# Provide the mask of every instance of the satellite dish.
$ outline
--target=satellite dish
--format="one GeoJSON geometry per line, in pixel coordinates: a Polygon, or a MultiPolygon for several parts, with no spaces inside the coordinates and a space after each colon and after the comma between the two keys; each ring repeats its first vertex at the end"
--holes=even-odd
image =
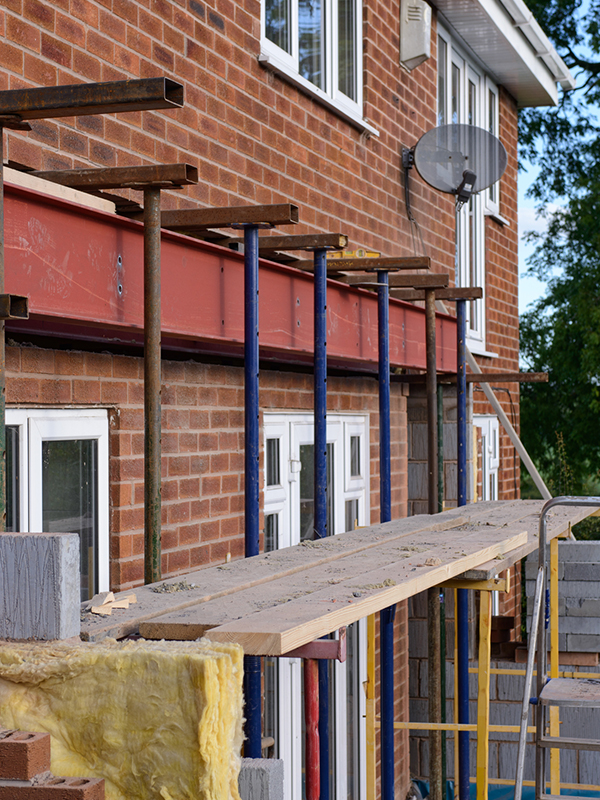
{"type": "Polygon", "coordinates": [[[434,128],[423,135],[414,148],[414,163],[421,177],[431,186],[446,193],[457,194],[464,187],[465,172],[473,174],[475,179],[472,184],[471,193],[477,193],[490,186],[500,179],[506,168],[507,158],[506,150],[500,140],[485,129],[466,124],[451,124],[434,128]]]}

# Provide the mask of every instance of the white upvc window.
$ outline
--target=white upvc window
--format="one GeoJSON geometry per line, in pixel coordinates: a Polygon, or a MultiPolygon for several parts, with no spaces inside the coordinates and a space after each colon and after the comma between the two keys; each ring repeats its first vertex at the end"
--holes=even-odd
{"type": "MultiPolygon", "coordinates": [[[[313,520],[314,500],[313,478],[314,430],[312,414],[264,413],[264,440],[265,458],[264,483],[265,550],[281,549],[314,538],[313,520]]],[[[330,662],[330,747],[332,770],[330,796],[336,800],[365,798],[366,779],[365,698],[363,687],[366,676],[366,625],[361,620],[347,629],[347,659],[345,663],[330,662]]],[[[332,535],[367,524],[369,516],[368,417],[360,415],[327,414],[327,441],[328,529],[332,535]]],[[[273,755],[284,760],[284,796],[289,800],[301,800],[303,793],[302,753],[303,743],[302,665],[301,659],[265,659],[265,681],[264,736],[274,738],[273,755]]]]}
{"type": "Polygon", "coordinates": [[[19,409],[7,408],[6,413],[7,455],[7,531],[79,533],[80,539],[81,567],[81,600],[90,599],[96,592],[109,590],[109,431],[107,410],[101,409],[19,409]]]}
{"type": "Polygon", "coordinates": [[[378,133],[362,119],[363,92],[362,81],[362,0],[262,0],[260,61],[286,77],[300,87],[372,133],[378,133]]]}
{"type": "MultiPolygon", "coordinates": [[[[438,27],[438,124],[469,124],[484,128],[497,136],[499,131],[499,106],[498,89],[479,67],[470,61],[443,28],[438,27]]],[[[478,286],[483,289],[483,298],[468,303],[467,336],[470,349],[475,352],[485,352],[486,321],[485,316],[486,292],[485,265],[485,233],[484,218],[486,213],[499,213],[499,185],[495,184],[488,189],[474,196],[462,207],[457,220],[457,265],[456,284],[463,287],[478,286]]]]}

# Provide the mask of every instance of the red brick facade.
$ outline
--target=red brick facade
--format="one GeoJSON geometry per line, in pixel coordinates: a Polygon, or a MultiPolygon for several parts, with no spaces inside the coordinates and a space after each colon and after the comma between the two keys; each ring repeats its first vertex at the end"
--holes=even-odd
{"type": "MultiPolygon", "coordinates": [[[[163,192],[162,208],[291,202],[299,205],[300,221],[293,233],[344,232],[352,249],[363,247],[386,255],[413,256],[412,238],[405,208],[401,150],[436,125],[437,72],[435,22],[431,58],[410,74],[399,66],[399,1],[365,0],[363,18],[364,118],[381,133],[371,137],[260,65],[260,1],[252,0],[5,0],[0,11],[0,90],[165,75],[185,85],[185,107],[180,110],[33,121],[30,134],[5,130],[5,157],[15,164],[37,169],[186,162],[198,167],[200,182],[179,192],[163,192]]],[[[162,564],[165,577],[243,554],[243,367],[168,359],[163,361],[162,564]]],[[[13,346],[7,350],[7,403],[12,407],[64,406],[109,408],[110,423],[110,521],[111,589],[129,588],[143,581],[143,367],[141,358],[103,352],[82,352],[75,341],[62,350],[51,342],[43,347],[13,346]]],[[[478,359],[484,370],[518,370],[517,259],[517,133],[515,100],[500,88],[500,136],[508,151],[509,165],[500,185],[500,213],[509,225],[488,218],[485,222],[487,349],[499,357],[478,359]]],[[[411,202],[435,270],[454,274],[454,197],[438,193],[413,174],[411,202]]],[[[370,421],[370,521],[379,521],[378,394],[374,377],[329,377],[328,410],[368,413],[370,421]]],[[[275,368],[260,371],[261,410],[312,411],[312,375],[275,368]]],[[[407,397],[402,384],[392,383],[392,518],[407,514],[407,397]]],[[[400,603],[397,615],[397,719],[407,719],[408,690],[407,609],[400,603]]],[[[514,497],[520,462],[513,470],[513,447],[501,430],[500,500],[514,497]]],[[[397,735],[397,796],[402,799],[408,787],[408,734],[397,735]]],[[[492,413],[476,391],[474,413],[492,413]]],[[[509,385],[518,419],[518,386],[509,385]]],[[[510,416],[510,402],[505,392],[499,398],[510,416]]]]}
{"type": "MultiPolygon", "coordinates": [[[[167,360],[163,361],[162,416],[162,564],[164,576],[171,576],[212,563],[243,556],[243,486],[244,448],[243,368],[167,360]]],[[[109,408],[110,421],[111,589],[121,590],[143,582],[144,512],[143,465],[143,359],[118,355],[12,346],[7,348],[7,403],[14,407],[64,406],[109,408]]],[[[370,522],[379,521],[379,448],[377,380],[371,378],[329,378],[328,412],[359,412],[370,417],[370,522]]],[[[262,370],[260,378],[260,405],[262,410],[313,411],[312,375],[262,370]]],[[[401,384],[392,386],[392,443],[393,517],[406,516],[406,401],[401,384]]]]}

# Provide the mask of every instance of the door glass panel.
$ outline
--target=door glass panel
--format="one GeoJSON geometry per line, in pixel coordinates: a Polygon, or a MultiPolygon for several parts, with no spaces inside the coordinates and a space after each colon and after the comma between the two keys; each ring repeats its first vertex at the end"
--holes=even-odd
{"type": "Polygon", "coordinates": [[[269,438],[266,442],[266,482],[267,486],[276,486],[280,485],[280,442],[279,438],[269,438]]]}
{"type": "Polygon", "coordinates": [[[350,436],[350,477],[360,477],[360,436],[350,436]]]}
{"type": "Polygon", "coordinates": [[[47,532],[59,532],[78,533],[80,537],[81,561],[81,601],[91,598],[97,590],[97,567],[94,556],[97,546],[98,533],[97,512],[97,440],[42,441],[42,531],[47,532]]]}
{"type": "MultiPolygon", "coordinates": [[[[300,478],[300,541],[313,540],[315,536],[314,525],[314,444],[305,444],[299,446],[299,452],[301,465],[300,478]]],[[[334,524],[332,498],[334,490],[333,469],[333,443],[327,443],[327,513],[328,535],[332,535],[334,531],[334,524]]]]}
{"type": "Polygon", "coordinates": [[[273,551],[279,548],[279,514],[274,513],[266,515],[265,520],[265,541],[264,548],[265,552],[273,551]]]}
{"type": "Polygon", "coordinates": [[[438,125],[446,125],[447,83],[447,44],[444,39],[438,36],[438,125]]]}
{"type": "Polygon", "coordinates": [[[355,0],[338,0],[338,31],[339,35],[338,46],[338,89],[352,100],[356,100],[356,20],[356,5],[355,0]]]}
{"type": "Polygon", "coordinates": [[[345,506],[345,531],[351,531],[357,528],[359,512],[359,501],[357,497],[346,501],[345,506]]]}
{"type": "Polygon", "coordinates": [[[451,123],[456,124],[460,122],[460,69],[456,64],[452,64],[452,85],[451,108],[451,123]]]}
{"type": "Polygon", "coordinates": [[[322,0],[299,0],[298,7],[299,39],[299,74],[319,88],[324,89],[323,50],[323,38],[324,18],[322,0]]]}
{"type": "Polygon", "coordinates": [[[268,39],[287,53],[291,55],[291,0],[266,0],[265,6],[266,36],[268,39]]]}
{"type": "Polygon", "coordinates": [[[6,530],[9,532],[16,532],[20,530],[19,469],[20,458],[19,447],[19,426],[6,426],[6,530]]]}

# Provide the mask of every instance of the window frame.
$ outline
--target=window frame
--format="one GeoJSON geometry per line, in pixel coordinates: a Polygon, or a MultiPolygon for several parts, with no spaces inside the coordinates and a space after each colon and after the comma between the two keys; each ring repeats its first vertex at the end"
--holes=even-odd
{"type": "Polygon", "coordinates": [[[93,439],[97,441],[98,472],[97,477],[97,522],[98,528],[97,557],[97,592],[108,591],[110,587],[109,477],[109,428],[108,411],[104,409],[53,409],[45,408],[25,409],[7,408],[5,425],[18,427],[19,445],[19,476],[20,530],[29,532],[42,531],[42,507],[42,442],[47,441],[93,439]]]}
{"type": "Polygon", "coordinates": [[[372,135],[379,136],[379,132],[363,118],[363,81],[362,0],[353,0],[356,25],[354,36],[355,70],[355,86],[356,96],[354,100],[343,93],[339,88],[338,6],[340,0],[323,0],[324,27],[323,46],[324,75],[323,88],[318,87],[300,74],[299,63],[299,0],[286,0],[290,5],[290,37],[291,41],[289,53],[267,38],[266,25],[266,5],[269,0],[261,0],[261,36],[259,62],[280,75],[351,123],[372,135]]]}
{"type": "MultiPolygon", "coordinates": [[[[469,286],[473,284],[482,287],[483,296],[480,300],[470,301],[467,305],[467,342],[472,352],[489,355],[486,349],[486,268],[485,245],[485,215],[499,213],[500,196],[498,182],[494,187],[474,196],[463,207],[459,213],[456,227],[458,266],[455,282],[457,286],[469,286]]],[[[476,94],[477,107],[472,122],[479,127],[488,130],[489,104],[489,93],[493,94],[496,100],[494,118],[495,135],[499,134],[499,90],[489,76],[475,63],[467,55],[446,28],[438,24],[438,76],[440,63],[440,39],[445,43],[445,99],[440,97],[440,82],[438,77],[437,120],[442,109],[447,124],[453,122],[468,124],[469,118],[468,95],[470,78],[475,77],[478,84],[476,94]],[[452,86],[453,66],[459,69],[459,85],[460,93],[457,118],[453,120],[452,107],[452,86]]]]}

